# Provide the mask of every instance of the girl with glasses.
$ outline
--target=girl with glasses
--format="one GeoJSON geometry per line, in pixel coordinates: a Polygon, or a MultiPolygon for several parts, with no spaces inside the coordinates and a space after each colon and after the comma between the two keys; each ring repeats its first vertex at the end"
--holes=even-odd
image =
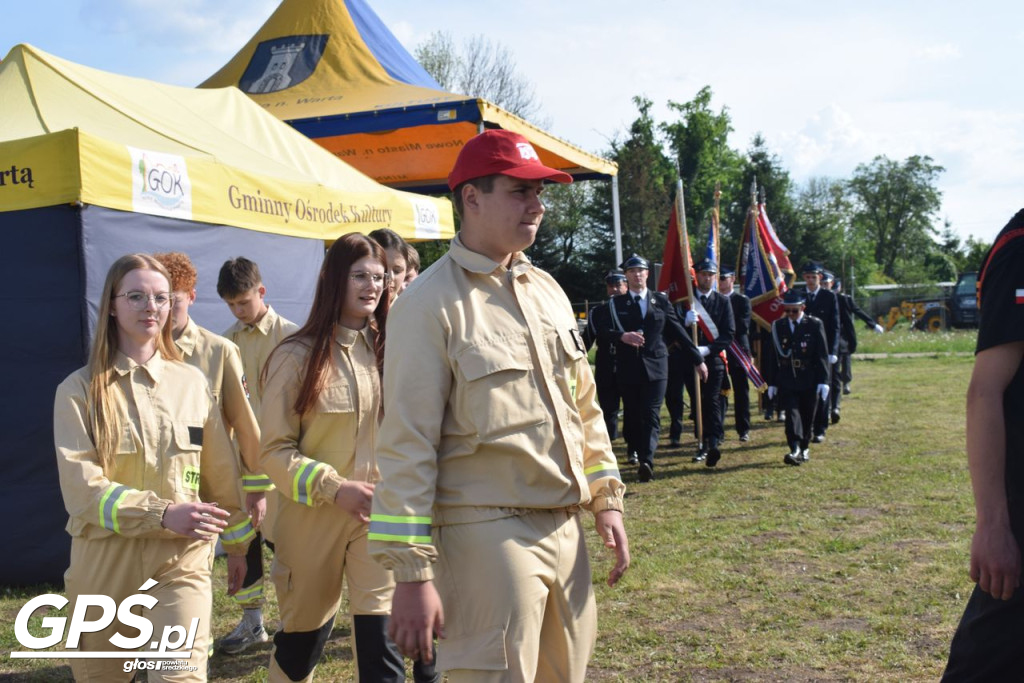
{"type": "Polygon", "coordinates": [[[278,498],[278,515],[275,527],[276,551],[272,573],[278,597],[282,627],[275,635],[269,670],[269,681],[310,681],[330,634],[341,601],[343,577],[347,583],[352,623],[353,652],[359,681],[403,681],[405,663],[385,634],[394,584],[391,573],[370,559],[367,549],[368,524],[374,485],[379,477],[374,453],[380,415],[380,385],[389,297],[385,293],[388,281],[385,251],[369,237],[354,233],[340,237],[328,250],[320,275],[308,321],[275,349],[265,365],[259,420],[262,431],[261,467],[275,484],[278,498]]]}
{"type": "MultiPolygon", "coordinates": [[[[78,649],[87,652],[123,649],[130,660],[136,648],[148,649],[170,626],[197,630],[185,668],[175,671],[149,670],[149,681],[205,681],[212,599],[211,573],[215,538],[219,535],[228,554],[229,594],[238,590],[245,570],[245,554],[253,530],[237,494],[238,467],[219,411],[202,372],[184,363],[171,337],[169,276],[163,266],[149,255],[135,254],[118,258],[107,274],[88,365],[68,377],[56,390],[54,428],[61,490],[70,519],[66,528],[72,537],[70,565],[64,576],[71,611],[80,596],[106,595],[117,604],[132,595],[145,594],[151,602],[140,614],[154,627],[151,633],[127,631],[128,641],[110,638],[124,626],[117,620],[101,632],[83,634],[78,649]]],[[[123,660],[100,658],[71,659],[75,680],[131,680],[123,660]]]]}

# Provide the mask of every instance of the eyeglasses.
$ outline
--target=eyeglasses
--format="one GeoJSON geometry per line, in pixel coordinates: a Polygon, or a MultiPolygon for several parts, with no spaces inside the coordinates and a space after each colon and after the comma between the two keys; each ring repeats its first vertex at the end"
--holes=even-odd
{"type": "Polygon", "coordinates": [[[173,296],[169,293],[159,293],[152,295],[148,295],[142,292],[136,291],[131,291],[116,295],[115,294],[114,298],[124,297],[132,310],[138,311],[142,311],[146,309],[149,301],[152,300],[155,309],[166,309],[173,301],[173,296]]]}
{"type": "Polygon", "coordinates": [[[371,284],[375,286],[381,286],[385,283],[390,281],[391,277],[389,273],[382,274],[358,271],[350,273],[348,278],[352,281],[357,283],[360,287],[365,288],[371,284]]]}

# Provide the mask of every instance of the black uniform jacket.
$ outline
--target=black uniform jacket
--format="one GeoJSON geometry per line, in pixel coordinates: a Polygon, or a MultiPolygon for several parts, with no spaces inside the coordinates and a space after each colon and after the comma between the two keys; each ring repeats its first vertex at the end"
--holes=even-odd
{"type": "Polygon", "coordinates": [[[855,326],[854,316],[858,317],[868,325],[869,329],[874,327],[876,321],[868,314],[858,307],[850,295],[843,293],[838,294],[840,311],[841,341],[841,351],[845,353],[855,353],[857,346],[857,336],[855,326]]]}
{"type": "Polygon", "coordinates": [[[616,342],[606,335],[602,341],[597,333],[598,329],[612,329],[613,325],[609,309],[609,302],[594,305],[590,310],[588,317],[588,323],[583,334],[584,343],[588,350],[596,341],[597,347],[595,354],[595,376],[611,377],[615,367],[614,357],[616,342]]]}
{"type": "MultiPolygon", "coordinates": [[[[727,350],[733,339],[735,332],[735,326],[732,307],[728,298],[717,291],[713,289],[707,296],[706,301],[703,305],[717,329],[718,336],[713,341],[706,338],[702,328],[698,324],[699,336],[699,344],[710,347],[710,357],[717,357],[720,352],[727,350]]],[[[699,296],[699,292],[695,291],[695,297],[699,296]]]]}
{"type": "Polygon", "coordinates": [[[749,297],[735,290],[728,297],[730,303],[732,308],[735,327],[735,338],[739,346],[750,354],[750,343],[748,335],[751,323],[752,309],[749,297]]]}
{"type": "Polygon", "coordinates": [[[819,319],[805,314],[791,332],[789,320],[785,317],[776,320],[772,326],[772,354],[774,362],[768,365],[767,381],[769,385],[777,387],[781,390],[803,391],[815,389],[819,384],[827,384],[829,380],[828,354],[823,323],[819,319]]]}
{"type": "Polygon", "coordinates": [[[839,349],[840,330],[839,309],[838,299],[835,293],[820,286],[812,298],[811,293],[807,291],[807,301],[805,309],[805,314],[819,319],[824,326],[828,351],[826,355],[838,355],[839,349]]]}
{"type": "Polygon", "coordinates": [[[619,382],[628,384],[641,383],[654,380],[666,380],[668,376],[668,343],[679,342],[685,355],[697,366],[702,362],[700,353],[683,327],[672,305],[664,294],[647,290],[647,317],[641,317],[640,308],[631,292],[613,297],[609,305],[615,309],[610,311],[611,327],[597,327],[598,344],[605,340],[615,343],[616,374],[619,382]],[[634,347],[620,342],[623,332],[640,331],[644,333],[644,347],[634,347]]]}

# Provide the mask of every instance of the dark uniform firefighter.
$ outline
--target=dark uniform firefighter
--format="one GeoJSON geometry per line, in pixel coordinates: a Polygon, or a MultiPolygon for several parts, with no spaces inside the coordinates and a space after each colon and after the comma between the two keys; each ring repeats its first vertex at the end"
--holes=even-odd
{"type": "Polygon", "coordinates": [[[707,370],[699,350],[684,330],[672,305],[664,294],[648,290],[646,284],[649,268],[648,260],[634,254],[621,265],[627,276],[628,292],[613,298],[608,308],[613,321],[611,329],[598,329],[598,340],[615,342],[616,376],[624,410],[624,431],[628,452],[638,454],[638,480],[645,482],[653,478],[654,465],[653,460],[660,431],[660,410],[665,396],[668,373],[668,357],[667,342],[676,341],[682,345],[692,364],[698,366],[702,378],[706,377],[707,370]]]}
{"type": "Polygon", "coordinates": [[[798,465],[809,460],[809,441],[819,398],[825,406],[829,391],[829,360],[824,326],[820,320],[804,313],[805,301],[802,293],[791,289],[784,296],[784,316],[773,323],[771,337],[773,362],[767,365],[768,397],[778,396],[778,406],[786,411],[785,430],[789,451],[783,458],[787,465],[798,465]]]}
{"type": "MultiPolygon", "coordinates": [[[[714,468],[720,457],[720,443],[724,436],[724,418],[720,396],[726,374],[726,365],[724,355],[732,341],[735,329],[732,307],[728,298],[718,292],[715,286],[718,272],[717,266],[712,260],[704,259],[695,267],[697,287],[694,293],[695,307],[686,313],[685,322],[688,330],[699,316],[704,322],[698,325],[698,349],[704,358],[708,368],[708,376],[701,387],[702,399],[702,439],[693,462],[706,461],[706,466],[714,468]]],[[[683,376],[693,405],[695,388],[693,374],[687,371],[683,376]]]]}
{"type": "MultiPolygon", "coordinates": [[[[610,439],[614,441],[619,437],[618,422],[620,399],[615,376],[615,342],[606,339],[604,343],[598,343],[595,355],[595,381],[599,404],[603,413],[610,439]]],[[[586,348],[589,349],[598,339],[598,328],[611,329],[612,325],[609,304],[612,297],[626,292],[626,275],[620,268],[609,270],[604,279],[609,300],[591,307],[588,316],[588,323],[583,335],[586,348]]],[[[637,464],[634,460],[631,464],[637,464]]]]}

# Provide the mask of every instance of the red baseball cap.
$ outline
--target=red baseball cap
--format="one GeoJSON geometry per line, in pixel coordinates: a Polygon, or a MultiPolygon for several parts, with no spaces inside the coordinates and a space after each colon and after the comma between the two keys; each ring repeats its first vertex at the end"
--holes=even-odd
{"type": "Polygon", "coordinates": [[[520,179],[537,180],[549,180],[561,183],[572,183],[571,175],[543,165],[535,149],[526,138],[517,133],[499,129],[486,131],[470,139],[463,147],[448,178],[449,188],[453,190],[463,182],[477,178],[497,174],[501,174],[520,179]]]}

